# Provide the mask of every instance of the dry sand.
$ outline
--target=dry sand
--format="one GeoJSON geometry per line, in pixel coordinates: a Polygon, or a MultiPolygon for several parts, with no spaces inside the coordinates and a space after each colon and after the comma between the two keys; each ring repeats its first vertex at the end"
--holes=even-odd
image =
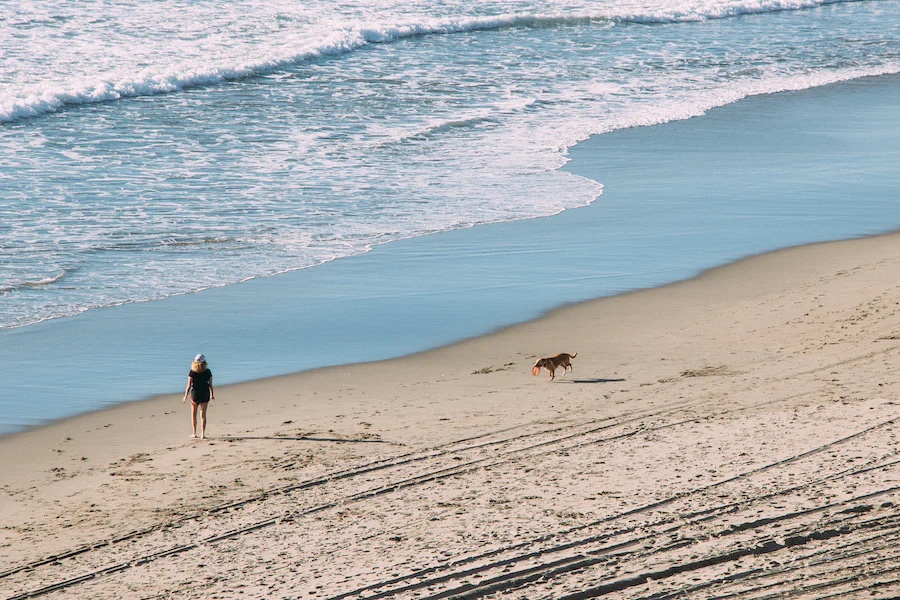
{"type": "Polygon", "coordinates": [[[122,406],[0,439],[3,462],[0,474],[0,597],[149,598],[670,598],[885,598],[900,595],[900,458],[897,454],[900,383],[900,234],[797,248],[746,260],[683,283],[560,309],[537,321],[435,351],[383,363],[341,367],[217,389],[206,441],[189,439],[188,410],[175,395],[122,406]],[[575,351],[574,370],[552,382],[529,373],[536,356],[575,351]]]}

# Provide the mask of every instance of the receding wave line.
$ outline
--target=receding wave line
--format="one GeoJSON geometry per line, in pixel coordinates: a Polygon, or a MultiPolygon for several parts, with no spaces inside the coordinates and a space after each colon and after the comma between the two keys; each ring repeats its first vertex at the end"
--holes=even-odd
{"type": "Polygon", "coordinates": [[[189,88],[212,85],[267,74],[289,66],[325,57],[347,54],[371,44],[389,43],[418,36],[451,34],[516,27],[539,27],[591,22],[655,24],[699,21],[773,12],[808,9],[830,4],[864,1],[857,0],[738,0],[721,6],[690,10],[669,10],[632,14],[601,13],[566,15],[511,14],[460,19],[436,19],[416,23],[353,28],[337,30],[317,44],[298,51],[294,50],[235,65],[206,66],[202,68],[171,68],[157,71],[145,70],[129,78],[88,82],[65,89],[44,88],[40,93],[0,101],[0,124],[56,112],[68,106],[99,103],[129,98],[170,93],[189,88]]]}
{"type": "Polygon", "coordinates": [[[490,114],[486,115],[465,118],[455,119],[431,125],[418,132],[406,136],[400,141],[425,139],[442,133],[475,126],[481,124],[495,122],[494,118],[490,114]]]}
{"type": "Polygon", "coordinates": [[[63,271],[58,274],[37,280],[25,281],[0,286],[0,294],[16,291],[23,288],[35,288],[46,287],[58,282],[67,275],[67,271],[63,271]]]}

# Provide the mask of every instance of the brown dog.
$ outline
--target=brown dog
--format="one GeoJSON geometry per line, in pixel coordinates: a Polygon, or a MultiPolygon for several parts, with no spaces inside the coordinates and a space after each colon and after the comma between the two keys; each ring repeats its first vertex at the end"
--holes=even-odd
{"type": "Polygon", "coordinates": [[[577,353],[570,354],[566,353],[561,353],[554,356],[539,358],[535,363],[532,370],[533,375],[537,376],[540,372],[541,367],[547,369],[550,373],[550,381],[554,380],[555,376],[555,372],[558,368],[563,367],[565,372],[573,368],[570,361],[577,356],[577,353]]]}

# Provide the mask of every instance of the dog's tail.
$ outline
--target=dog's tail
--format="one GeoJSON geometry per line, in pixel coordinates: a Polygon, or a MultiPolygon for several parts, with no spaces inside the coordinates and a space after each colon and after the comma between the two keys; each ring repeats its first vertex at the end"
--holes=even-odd
{"type": "Polygon", "coordinates": [[[575,358],[577,355],[577,353],[573,353],[569,356],[572,358],[575,358]]]}

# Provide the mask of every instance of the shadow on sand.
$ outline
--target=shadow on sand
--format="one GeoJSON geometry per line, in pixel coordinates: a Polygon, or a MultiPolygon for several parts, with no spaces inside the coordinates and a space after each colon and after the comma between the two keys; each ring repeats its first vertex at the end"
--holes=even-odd
{"type": "Polygon", "coordinates": [[[623,382],[627,380],[620,378],[613,379],[603,378],[592,378],[590,379],[578,379],[566,380],[568,379],[557,380],[561,383],[582,384],[595,384],[604,383],[623,382]]]}

